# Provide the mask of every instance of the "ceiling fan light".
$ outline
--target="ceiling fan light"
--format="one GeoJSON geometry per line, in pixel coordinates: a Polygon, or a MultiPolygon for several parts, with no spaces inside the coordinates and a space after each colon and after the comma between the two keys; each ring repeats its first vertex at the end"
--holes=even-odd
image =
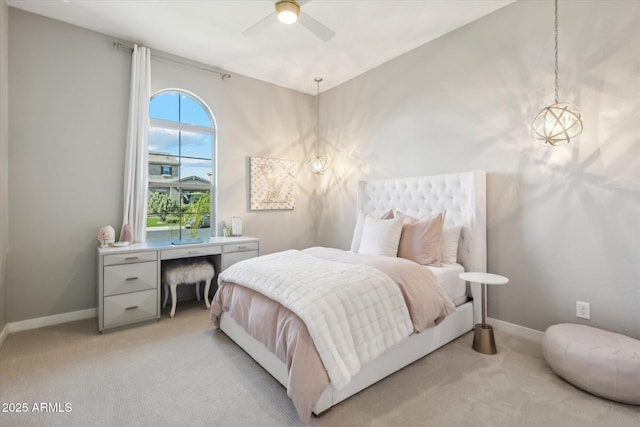
{"type": "Polygon", "coordinates": [[[279,21],[285,24],[291,24],[296,22],[298,18],[300,11],[300,7],[295,1],[283,0],[275,3],[275,7],[277,16],[279,21]]]}

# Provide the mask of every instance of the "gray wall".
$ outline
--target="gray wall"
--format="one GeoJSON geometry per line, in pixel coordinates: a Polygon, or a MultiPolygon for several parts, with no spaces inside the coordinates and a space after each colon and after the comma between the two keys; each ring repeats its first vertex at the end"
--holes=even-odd
{"type": "Polygon", "coordinates": [[[5,1],[0,0],[0,332],[3,330],[7,322],[6,315],[7,299],[6,301],[6,289],[7,271],[6,264],[8,252],[8,136],[8,68],[7,64],[8,60],[8,7],[5,1]]]}
{"type": "Polygon", "coordinates": [[[553,149],[535,145],[528,136],[528,125],[539,109],[553,102],[553,1],[519,1],[402,56],[321,95],[323,145],[331,154],[332,174],[324,178],[320,191],[323,203],[317,224],[318,244],[348,248],[355,220],[355,192],[357,179],[424,175],[478,169],[488,170],[488,271],[509,276],[509,285],[489,290],[489,316],[540,331],[557,322],[587,323],[640,338],[640,256],[638,223],[640,204],[640,1],[560,1],[560,99],[575,102],[583,111],[585,129],[578,143],[553,149]],[[591,321],[575,319],[575,300],[591,302],[591,321]]]}
{"type": "Polygon", "coordinates": [[[110,38],[11,8],[9,12],[9,120],[9,163],[11,170],[9,189],[9,244],[7,296],[7,320],[11,322],[96,307],[96,231],[101,225],[119,223],[121,214],[122,170],[128,99],[130,59],[112,47],[110,38]]]}
{"type": "MultiPolygon", "coordinates": [[[[100,226],[111,223],[117,230],[121,225],[123,170],[130,71],[130,53],[112,47],[112,38],[9,7],[9,121],[9,163],[12,171],[9,186],[9,241],[6,321],[12,322],[96,307],[96,236],[100,226]]],[[[176,86],[197,93],[212,109],[219,127],[219,212],[221,220],[238,214],[244,216],[244,233],[261,238],[261,253],[308,246],[313,242],[312,180],[302,164],[312,146],[313,97],[236,75],[224,82],[217,75],[154,58],[152,65],[153,90],[176,86]],[[246,157],[252,155],[297,160],[301,170],[298,175],[296,210],[248,214],[246,157]]]]}

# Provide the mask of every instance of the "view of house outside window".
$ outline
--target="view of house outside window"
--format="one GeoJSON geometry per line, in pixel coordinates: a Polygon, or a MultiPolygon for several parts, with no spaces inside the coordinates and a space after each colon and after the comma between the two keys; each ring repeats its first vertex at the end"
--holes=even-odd
{"type": "Polygon", "coordinates": [[[149,111],[150,119],[148,165],[148,199],[147,240],[175,240],[208,239],[212,234],[211,224],[215,224],[211,193],[213,187],[215,130],[213,119],[207,107],[193,95],[178,91],[163,91],[151,97],[149,111]]]}

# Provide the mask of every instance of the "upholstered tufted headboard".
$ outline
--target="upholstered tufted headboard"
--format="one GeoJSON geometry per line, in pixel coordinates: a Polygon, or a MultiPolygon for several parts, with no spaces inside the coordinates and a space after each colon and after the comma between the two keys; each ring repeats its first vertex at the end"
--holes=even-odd
{"type": "Polygon", "coordinates": [[[397,209],[411,216],[418,218],[445,211],[445,225],[460,225],[462,229],[458,252],[458,262],[464,266],[466,271],[486,272],[486,175],[484,171],[473,171],[469,172],[408,178],[366,181],[359,181],[358,186],[358,209],[379,217],[390,209],[397,209]]]}
{"type": "Polygon", "coordinates": [[[384,180],[360,181],[358,185],[357,212],[361,210],[380,218],[388,209],[397,209],[417,218],[445,211],[445,225],[461,225],[461,235],[458,250],[458,262],[464,266],[466,271],[486,272],[487,265],[486,232],[486,173],[481,170],[460,173],[384,180]]]}

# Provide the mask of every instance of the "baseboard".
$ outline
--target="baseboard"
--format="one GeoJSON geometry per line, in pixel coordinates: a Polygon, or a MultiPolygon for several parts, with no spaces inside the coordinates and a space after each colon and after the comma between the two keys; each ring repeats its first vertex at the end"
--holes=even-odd
{"type": "MultiPolygon", "coordinates": [[[[9,334],[21,331],[39,328],[64,323],[97,317],[97,308],[78,311],[25,320],[6,324],[0,333],[0,348],[1,348],[9,334]]],[[[495,329],[495,330],[511,334],[527,339],[538,342],[542,341],[543,332],[532,329],[493,318],[486,319],[495,329]]]]}
{"type": "Polygon", "coordinates": [[[91,309],[88,309],[65,313],[20,321],[16,322],[12,322],[6,325],[5,329],[8,329],[8,333],[13,333],[21,331],[40,328],[74,321],[95,318],[97,315],[97,311],[96,307],[91,309]]]}
{"type": "Polygon", "coordinates": [[[515,324],[496,319],[491,318],[487,318],[487,323],[489,324],[497,331],[508,333],[522,338],[537,342],[541,342],[544,334],[543,332],[539,331],[515,324]]]}

